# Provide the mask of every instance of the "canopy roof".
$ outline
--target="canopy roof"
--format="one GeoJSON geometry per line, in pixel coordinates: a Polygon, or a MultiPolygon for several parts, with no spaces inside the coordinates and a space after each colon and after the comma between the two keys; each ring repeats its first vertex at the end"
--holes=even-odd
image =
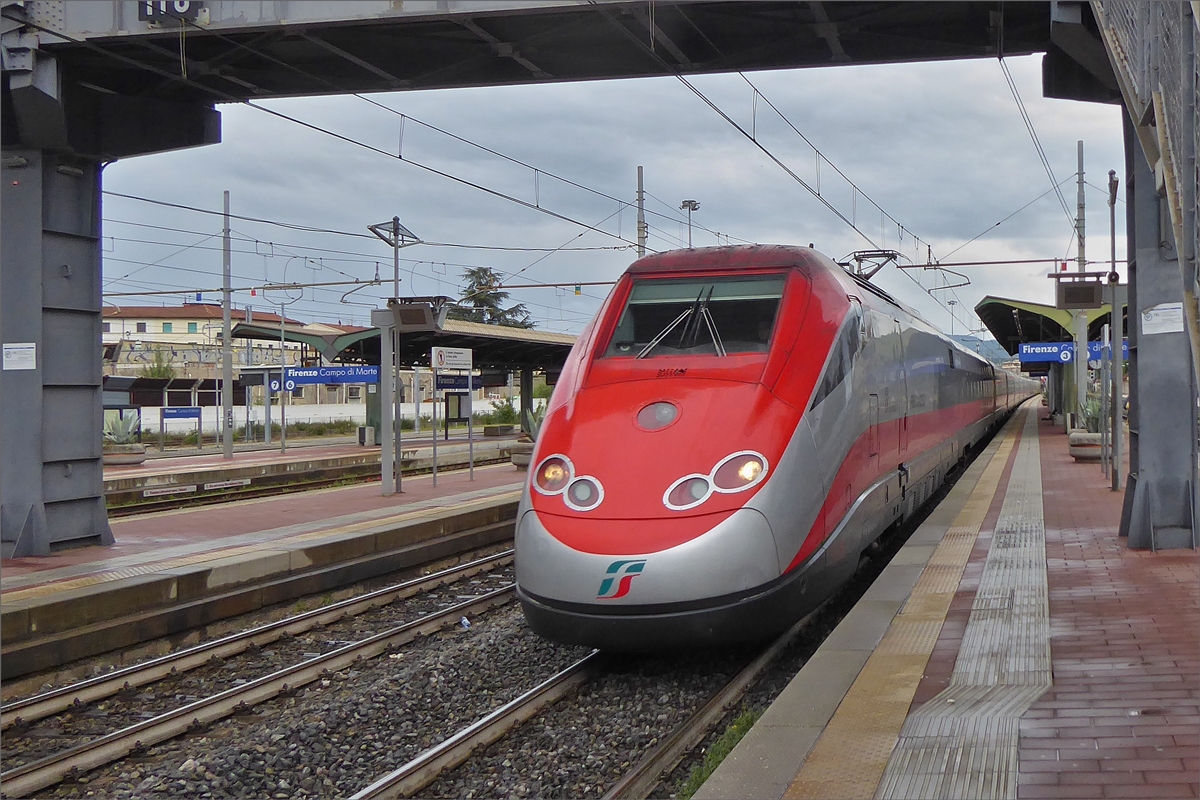
{"type": "MultiPolygon", "coordinates": [[[[1011,355],[1017,355],[1020,343],[1039,342],[1061,342],[1072,341],[1074,337],[1071,331],[1072,311],[1061,309],[1048,305],[991,296],[986,296],[975,307],[976,313],[1001,346],[1011,355]]],[[[1110,321],[1110,305],[1105,305],[1100,308],[1083,310],[1088,322],[1088,340],[1099,340],[1102,326],[1110,321]]]]}
{"type": "MultiPolygon", "coordinates": [[[[473,349],[473,363],[479,368],[512,369],[531,368],[557,370],[562,366],[577,337],[573,335],[448,319],[442,332],[404,333],[401,338],[401,363],[406,366],[429,366],[430,349],[435,346],[473,349]]],[[[287,341],[306,344],[315,349],[330,362],[380,364],[380,330],[376,328],[347,329],[343,332],[324,333],[286,326],[282,337],[287,341]]],[[[248,325],[243,323],[236,326],[232,332],[233,337],[276,341],[280,340],[280,329],[276,326],[248,325]]]]}

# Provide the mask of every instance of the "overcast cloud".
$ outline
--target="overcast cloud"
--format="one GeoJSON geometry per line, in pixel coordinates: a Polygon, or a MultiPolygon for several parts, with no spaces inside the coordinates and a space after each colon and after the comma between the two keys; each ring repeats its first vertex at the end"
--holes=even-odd
{"type": "MultiPolygon", "coordinates": [[[[424,241],[498,248],[610,248],[546,252],[417,245],[403,250],[401,294],[458,294],[464,266],[492,266],[519,283],[615,280],[635,257],[635,211],[617,204],[407,122],[403,132],[403,156],[603,230],[595,232],[253,109],[223,105],[223,144],[118,162],[105,169],[105,190],[219,210],[224,189],[231,191],[233,213],[358,234],[395,214],[424,241]]],[[[638,165],[644,165],[652,249],[686,246],[687,230],[680,200],[698,200],[693,240],[698,247],[724,242],[813,244],[834,259],[870,245],[674,78],[373,95],[379,103],[592,189],[632,203],[638,165]]],[[[996,60],[862,66],[752,73],[747,76],[834,164],[940,258],[1051,188],[996,60]]],[[[220,283],[220,217],[105,197],[105,292],[219,287],[220,283]]],[[[1119,107],[1042,99],[1039,56],[1007,60],[1073,215],[1077,139],[1086,142],[1088,256],[1108,257],[1107,171],[1123,172],[1119,107]]],[[[234,286],[276,281],[332,281],[391,276],[391,252],[378,240],[305,232],[236,220],[234,245],[234,286]]],[[[1071,224],[1052,192],[947,261],[1075,257],[1071,224]]],[[[816,184],[814,152],[736,75],[706,75],[690,80],[806,181],[816,184]]],[[[354,96],[270,102],[270,107],[394,154],[400,143],[401,118],[354,96]]],[[[955,331],[982,326],[970,310],[986,293],[1053,303],[1049,264],[962,268],[972,285],[932,295],[957,302],[955,331]]],[[[571,289],[515,289],[512,297],[528,305],[540,329],[577,333],[594,313],[608,288],[596,285],[577,297],[571,289]]],[[[926,252],[889,222],[859,197],[825,165],[821,170],[821,193],[877,243],[924,263],[926,252]]],[[[288,314],[306,320],[367,324],[367,307],[340,302],[345,288],[309,290],[288,314]]],[[[890,266],[875,280],[946,330],[951,315],[910,278],[890,266]]],[[[390,283],[352,294],[348,300],[375,306],[390,292],[390,283]]],[[[109,298],[118,305],[179,304],[181,297],[109,298]]],[[[942,272],[910,271],[927,290],[945,282],[942,272]]],[[[234,303],[266,310],[268,297],[239,292],[234,303]]],[[[1117,204],[1117,253],[1124,253],[1123,204],[1117,204]]]]}

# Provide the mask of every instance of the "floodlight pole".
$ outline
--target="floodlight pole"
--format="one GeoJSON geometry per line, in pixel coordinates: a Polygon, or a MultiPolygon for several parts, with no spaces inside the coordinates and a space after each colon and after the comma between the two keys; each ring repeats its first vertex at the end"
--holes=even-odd
{"type": "Polygon", "coordinates": [[[1115,170],[1109,170],[1110,240],[1110,316],[1112,336],[1112,359],[1110,373],[1110,408],[1112,437],[1111,446],[1111,457],[1113,468],[1111,475],[1111,490],[1118,491],[1122,490],[1122,477],[1124,439],[1122,405],[1124,369],[1124,334],[1123,313],[1118,301],[1118,274],[1116,270],[1115,209],[1118,186],[1115,170]]]}
{"type": "Polygon", "coordinates": [[[680,209],[688,211],[688,248],[692,249],[692,212],[698,210],[700,206],[699,202],[692,200],[684,200],[681,204],[680,209]]]}
{"type": "MultiPolygon", "coordinates": [[[[401,339],[399,327],[394,325],[380,326],[381,336],[381,411],[385,408],[390,410],[390,414],[382,414],[383,429],[381,440],[383,451],[381,460],[383,489],[384,496],[401,490],[401,477],[398,465],[394,471],[394,485],[387,470],[399,462],[402,442],[402,385],[400,377],[401,359],[401,339]],[[385,370],[390,377],[384,379],[385,370]]],[[[398,216],[393,216],[390,222],[369,225],[368,230],[393,247],[393,296],[389,303],[389,309],[399,302],[399,249],[422,241],[401,224],[398,216]]]]}

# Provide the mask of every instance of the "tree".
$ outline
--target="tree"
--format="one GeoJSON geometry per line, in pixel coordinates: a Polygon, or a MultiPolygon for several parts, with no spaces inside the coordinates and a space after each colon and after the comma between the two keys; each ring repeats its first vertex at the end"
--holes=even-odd
{"type": "Polygon", "coordinates": [[[465,269],[462,277],[466,282],[466,287],[462,290],[459,304],[449,309],[450,318],[480,323],[530,329],[535,327],[526,307],[519,303],[504,309],[503,304],[509,297],[509,293],[500,289],[501,278],[490,266],[465,269]]]}
{"type": "Polygon", "coordinates": [[[153,364],[144,366],[140,371],[141,376],[147,378],[172,379],[176,377],[176,373],[165,352],[158,348],[154,352],[153,364]]]}

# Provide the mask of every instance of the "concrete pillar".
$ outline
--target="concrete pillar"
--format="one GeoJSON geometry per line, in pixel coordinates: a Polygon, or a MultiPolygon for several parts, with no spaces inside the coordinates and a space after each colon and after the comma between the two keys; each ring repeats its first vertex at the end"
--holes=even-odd
{"type": "Polygon", "coordinates": [[[1129,547],[1139,549],[1167,549],[1195,547],[1194,497],[1197,475],[1197,427],[1195,378],[1191,369],[1190,345],[1181,315],[1177,331],[1156,332],[1143,317],[1146,312],[1183,300],[1174,239],[1165,203],[1156,190],[1154,175],[1126,116],[1125,131],[1129,276],[1130,410],[1129,415],[1130,469],[1121,524],[1121,535],[1127,535],[1129,547]]]}
{"type": "Polygon", "coordinates": [[[0,231],[0,337],[5,345],[32,344],[36,354],[35,369],[13,369],[20,364],[6,363],[0,373],[0,540],[5,557],[48,554],[52,544],[110,544],[113,539],[107,520],[102,476],[100,166],[94,162],[32,149],[5,149],[3,156],[3,213],[0,231]]]}

